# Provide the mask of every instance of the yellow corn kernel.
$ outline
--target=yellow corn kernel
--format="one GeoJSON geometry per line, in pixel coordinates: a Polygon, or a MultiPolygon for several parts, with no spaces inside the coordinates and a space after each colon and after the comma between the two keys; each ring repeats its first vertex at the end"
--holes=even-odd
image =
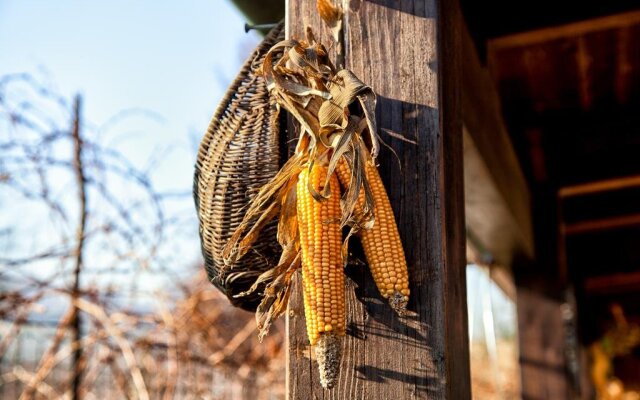
{"type": "Polygon", "coordinates": [[[345,295],[342,250],[342,234],[340,226],[340,187],[336,175],[331,176],[330,182],[331,197],[323,201],[316,201],[307,189],[309,181],[319,193],[326,177],[327,167],[315,164],[310,173],[307,168],[300,173],[297,185],[297,214],[301,245],[304,303],[308,336],[311,344],[315,345],[323,332],[330,333],[340,336],[345,334],[346,324],[345,295]]]}
{"type": "MultiPolygon", "coordinates": [[[[358,232],[369,267],[381,295],[389,300],[393,308],[400,312],[405,308],[409,297],[408,272],[405,255],[393,212],[386,190],[376,167],[367,163],[365,169],[366,177],[371,189],[374,201],[374,212],[375,220],[373,226],[367,229],[362,229],[358,232]]],[[[348,187],[351,179],[351,170],[343,158],[336,169],[338,177],[344,187],[348,187]]],[[[364,194],[361,189],[355,211],[356,214],[361,214],[364,203],[364,194]]]]}

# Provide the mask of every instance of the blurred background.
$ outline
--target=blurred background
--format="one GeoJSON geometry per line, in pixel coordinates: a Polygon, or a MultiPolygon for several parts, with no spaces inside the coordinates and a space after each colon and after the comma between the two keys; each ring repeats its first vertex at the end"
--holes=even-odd
{"type": "MultiPolygon", "coordinates": [[[[243,30],[248,18],[230,1],[154,2],[88,2],[61,0],[54,2],[28,1],[0,1],[0,398],[265,399],[284,399],[284,323],[280,322],[262,344],[258,344],[253,315],[235,308],[207,281],[203,271],[191,187],[196,148],[216,106],[246,57],[260,41],[260,34],[243,30]]],[[[489,277],[489,269],[474,265],[468,266],[468,293],[474,398],[516,398],[520,394],[514,297],[503,292],[489,277]]]]}

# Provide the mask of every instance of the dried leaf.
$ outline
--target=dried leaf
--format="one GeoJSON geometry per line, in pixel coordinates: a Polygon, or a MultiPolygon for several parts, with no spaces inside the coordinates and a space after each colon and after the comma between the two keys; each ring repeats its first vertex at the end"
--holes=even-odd
{"type": "Polygon", "coordinates": [[[342,26],[342,18],[343,14],[342,10],[339,6],[335,6],[331,0],[317,0],[317,7],[319,14],[322,19],[330,28],[332,32],[333,38],[335,41],[339,41],[340,33],[342,26]]]}
{"type": "Polygon", "coordinates": [[[392,137],[411,144],[417,145],[417,141],[408,138],[401,134],[389,129],[385,128],[381,128],[381,130],[385,132],[387,134],[392,137]]]}

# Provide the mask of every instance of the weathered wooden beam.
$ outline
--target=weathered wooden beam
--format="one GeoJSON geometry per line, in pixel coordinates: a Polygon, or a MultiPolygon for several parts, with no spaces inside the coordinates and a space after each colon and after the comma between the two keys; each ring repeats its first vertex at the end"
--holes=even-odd
{"type": "MultiPolygon", "coordinates": [[[[533,258],[533,246],[531,234],[525,235],[523,231],[523,227],[519,225],[506,199],[502,194],[490,170],[467,129],[465,127],[463,137],[464,147],[464,169],[465,211],[466,223],[469,234],[473,236],[478,243],[470,242],[469,246],[474,247],[475,252],[486,259],[476,260],[469,260],[500,265],[508,270],[512,265],[513,260],[522,257],[533,258]]],[[[527,221],[530,225],[530,217],[527,221]]]]}
{"type": "MultiPolygon", "coordinates": [[[[390,151],[383,151],[379,158],[380,170],[396,214],[410,269],[411,296],[409,308],[415,315],[399,318],[379,296],[370,275],[365,268],[357,268],[349,274],[354,278],[347,286],[348,331],[338,384],[330,391],[324,391],[319,384],[317,367],[304,330],[304,317],[301,294],[298,289],[292,297],[288,317],[288,358],[287,383],[288,399],[394,399],[417,398],[470,399],[470,385],[465,276],[465,241],[460,88],[459,29],[460,16],[457,1],[431,0],[375,0],[371,1],[345,0],[342,4],[345,14],[345,64],[378,93],[377,119],[384,139],[399,156],[396,160],[390,151]],[[414,145],[383,135],[386,128],[416,141],[414,145]]],[[[313,28],[317,36],[329,43],[327,30],[319,21],[313,0],[290,0],[286,9],[289,36],[301,37],[307,24],[313,28]]]]}
{"type": "Polygon", "coordinates": [[[634,176],[620,177],[569,186],[562,187],[558,191],[558,196],[562,199],[570,197],[592,194],[608,191],[620,190],[629,188],[640,187],[640,175],[632,175],[634,176]]]}
{"type": "Polygon", "coordinates": [[[560,226],[561,234],[568,235],[582,234],[607,230],[618,229],[640,225],[640,213],[632,214],[604,218],[573,223],[561,223],[560,226]]]}
{"type": "Polygon", "coordinates": [[[531,289],[518,287],[517,298],[518,333],[520,358],[522,395],[522,399],[550,400],[570,398],[570,387],[567,374],[567,366],[565,356],[565,329],[562,316],[562,302],[531,289]]]}
{"type": "Polygon", "coordinates": [[[544,28],[498,38],[489,41],[489,45],[492,50],[515,47],[527,46],[550,41],[562,38],[575,37],[600,31],[627,27],[640,24],[640,11],[631,11],[622,13],[556,26],[544,28]]]}
{"type": "Polygon", "coordinates": [[[519,257],[534,258],[534,248],[531,215],[531,204],[529,188],[521,168],[502,116],[500,98],[487,68],[482,65],[475,46],[465,25],[462,27],[462,52],[464,61],[462,65],[462,106],[464,129],[465,202],[467,225],[482,244],[493,256],[497,264],[509,268],[514,258],[519,257]]]}
{"type": "Polygon", "coordinates": [[[584,290],[589,294],[608,294],[630,292],[640,290],[640,272],[632,272],[628,273],[621,273],[587,278],[584,283],[584,290]]]}

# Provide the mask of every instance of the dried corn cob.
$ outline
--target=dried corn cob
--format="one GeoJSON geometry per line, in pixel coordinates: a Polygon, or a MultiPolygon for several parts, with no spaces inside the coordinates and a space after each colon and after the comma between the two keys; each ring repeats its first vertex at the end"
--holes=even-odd
{"type": "Polygon", "coordinates": [[[342,241],[340,222],[341,211],[340,206],[340,189],[337,177],[333,175],[329,181],[331,195],[323,201],[316,200],[309,191],[309,186],[320,192],[327,173],[327,167],[316,164],[310,170],[306,169],[300,173],[297,185],[297,212],[302,258],[303,289],[307,331],[311,345],[317,345],[315,349],[319,365],[322,384],[326,387],[332,387],[337,377],[341,351],[340,337],[345,336],[346,320],[343,263],[341,247],[342,241]]]}
{"type": "MultiPolygon", "coordinates": [[[[405,312],[409,294],[407,263],[392,208],[384,186],[376,167],[367,163],[365,169],[366,178],[370,186],[374,201],[374,222],[372,227],[361,228],[358,232],[368,264],[376,284],[382,296],[388,299],[391,306],[399,313],[405,312]]],[[[346,161],[341,159],[336,170],[339,179],[343,186],[348,187],[351,181],[351,171],[346,161]]],[[[356,209],[356,215],[361,214],[364,201],[364,193],[360,192],[356,209]]]]}

